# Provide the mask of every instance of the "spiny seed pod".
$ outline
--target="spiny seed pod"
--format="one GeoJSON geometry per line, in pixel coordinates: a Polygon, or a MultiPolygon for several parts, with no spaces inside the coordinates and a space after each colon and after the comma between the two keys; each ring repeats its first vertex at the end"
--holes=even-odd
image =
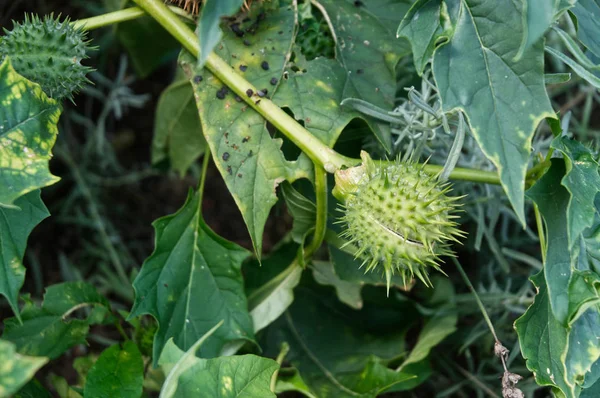
{"type": "Polygon", "coordinates": [[[461,197],[451,197],[446,194],[452,189],[448,184],[440,183],[436,177],[425,172],[422,166],[412,163],[399,162],[386,166],[376,166],[365,151],[360,154],[363,161],[361,166],[339,171],[335,173],[336,185],[332,193],[344,203],[343,208],[344,214],[340,221],[348,227],[340,236],[348,240],[347,245],[355,246],[355,257],[362,258],[366,272],[381,269],[386,277],[388,292],[393,274],[399,273],[406,285],[415,275],[427,285],[431,285],[427,271],[428,266],[441,272],[439,265],[441,256],[453,255],[450,244],[465,235],[457,227],[455,212],[458,206],[455,202],[461,197]]]}
{"type": "Polygon", "coordinates": [[[49,97],[59,100],[63,98],[68,98],[72,100],[72,95],[89,82],[85,75],[93,69],[81,64],[81,60],[87,58],[86,53],[89,49],[85,32],[72,26],[69,20],[60,21],[51,15],[46,17],[42,20],[36,15],[26,16],[23,23],[13,22],[14,28],[10,31],[4,29],[5,35],[0,40],[0,61],[8,56],[15,70],[28,79],[39,84],[49,97]]]}

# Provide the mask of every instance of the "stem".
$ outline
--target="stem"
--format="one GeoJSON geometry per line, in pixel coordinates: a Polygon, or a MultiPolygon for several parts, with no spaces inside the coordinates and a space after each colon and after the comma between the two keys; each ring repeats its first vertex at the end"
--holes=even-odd
{"type": "Polygon", "coordinates": [[[305,258],[309,258],[311,256],[319,249],[325,237],[327,222],[327,198],[328,194],[327,185],[327,172],[320,166],[315,164],[315,182],[316,204],[316,223],[314,235],[310,243],[306,248],[304,254],[305,258]]]}
{"type": "Polygon", "coordinates": [[[276,361],[279,365],[279,366],[273,374],[271,379],[270,388],[273,393],[275,393],[278,374],[282,364],[285,357],[288,353],[290,349],[289,344],[285,342],[281,345],[281,349],[276,359],[276,361]]]}
{"type": "Polygon", "coordinates": [[[540,242],[540,245],[543,265],[546,263],[546,243],[545,239],[544,226],[540,212],[538,206],[534,202],[534,210],[536,221],[536,225],[540,242]]]}
{"type": "MultiPolygon", "coordinates": [[[[77,29],[83,29],[88,31],[139,18],[147,14],[145,11],[138,7],[132,7],[88,18],[78,20],[72,22],[73,27],[77,29]]],[[[180,16],[193,20],[190,15],[180,8],[173,6],[167,7],[174,13],[180,16]]]]}

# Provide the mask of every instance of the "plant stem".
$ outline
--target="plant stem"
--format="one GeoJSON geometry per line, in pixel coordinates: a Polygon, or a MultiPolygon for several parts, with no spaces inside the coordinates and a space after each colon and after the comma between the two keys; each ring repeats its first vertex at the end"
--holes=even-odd
{"type": "Polygon", "coordinates": [[[315,165],[315,182],[316,204],[316,223],[314,235],[310,243],[306,248],[304,254],[305,258],[312,256],[321,245],[325,237],[327,222],[327,198],[328,194],[327,183],[327,172],[319,165],[315,165]]]}
{"type": "Polygon", "coordinates": [[[534,202],[534,210],[536,221],[536,225],[540,242],[540,246],[542,258],[542,261],[545,265],[546,261],[546,245],[543,221],[538,206],[534,202]]]}
{"type": "Polygon", "coordinates": [[[279,364],[279,368],[274,372],[271,379],[270,388],[273,393],[275,393],[276,388],[276,384],[278,376],[279,370],[280,369],[282,364],[285,357],[289,352],[290,348],[288,343],[284,342],[281,346],[280,352],[277,357],[275,361],[279,364]]]}
{"type": "MultiPolygon", "coordinates": [[[[139,18],[147,14],[145,11],[138,7],[132,7],[112,12],[92,17],[73,21],[72,24],[76,29],[83,29],[88,31],[139,18]]],[[[169,9],[174,13],[180,16],[191,19],[193,20],[190,15],[180,8],[174,6],[170,6],[169,9]]]]}

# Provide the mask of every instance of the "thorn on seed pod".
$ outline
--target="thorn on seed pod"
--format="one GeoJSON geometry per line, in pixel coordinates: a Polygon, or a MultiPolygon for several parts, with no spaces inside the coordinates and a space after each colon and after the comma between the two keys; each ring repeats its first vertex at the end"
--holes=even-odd
{"type": "Polygon", "coordinates": [[[336,171],[333,195],[343,203],[344,213],[340,221],[348,227],[340,236],[348,241],[346,245],[354,248],[355,256],[362,259],[366,272],[376,270],[385,275],[389,294],[391,279],[394,274],[399,274],[406,286],[416,277],[430,287],[428,269],[434,269],[442,272],[440,268],[441,257],[453,254],[450,243],[465,235],[451,219],[458,210],[456,198],[447,196],[449,186],[438,181],[436,177],[425,172],[422,166],[409,162],[398,161],[390,165],[380,166],[375,164],[364,150],[361,154],[363,162],[361,166],[336,171]]]}

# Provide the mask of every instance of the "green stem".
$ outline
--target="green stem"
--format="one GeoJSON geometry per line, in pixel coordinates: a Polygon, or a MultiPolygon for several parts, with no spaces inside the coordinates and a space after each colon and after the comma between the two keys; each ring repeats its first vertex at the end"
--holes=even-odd
{"type": "Polygon", "coordinates": [[[542,261],[545,265],[546,261],[546,243],[544,230],[544,226],[540,212],[538,206],[534,202],[534,210],[536,221],[536,225],[540,242],[540,246],[542,258],[542,261]]]}
{"type": "Polygon", "coordinates": [[[284,342],[281,346],[280,352],[277,357],[276,361],[279,365],[279,367],[273,374],[271,379],[270,388],[273,393],[275,393],[278,374],[282,364],[285,357],[289,352],[290,348],[288,343],[284,342]]]}
{"type": "Polygon", "coordinates": [[[316,204],[316,223],[314,235],[310,243],[306,248],[304,254],[305,258],[308,258],[314,254],[320,247],[325,237],[327,222],[327,199],[328,195],[327,184],[327,172],[320,166],[315,164],[315,182],[316,204]]]}
{"type": "MultiPolygon", "coordinates": [[[[78,20],[72,22],[73,26],[78,29],[83,29],[87,31],[96,29],[136,19],[146,15],[145,11],[138,7],[133,7],[111,12],[93,17],[78,20]]],[[[170,6],[169,9],[174,13],[180,16],[193,20],[190,15],[180,8],[174,6],[170,6]]]]}

